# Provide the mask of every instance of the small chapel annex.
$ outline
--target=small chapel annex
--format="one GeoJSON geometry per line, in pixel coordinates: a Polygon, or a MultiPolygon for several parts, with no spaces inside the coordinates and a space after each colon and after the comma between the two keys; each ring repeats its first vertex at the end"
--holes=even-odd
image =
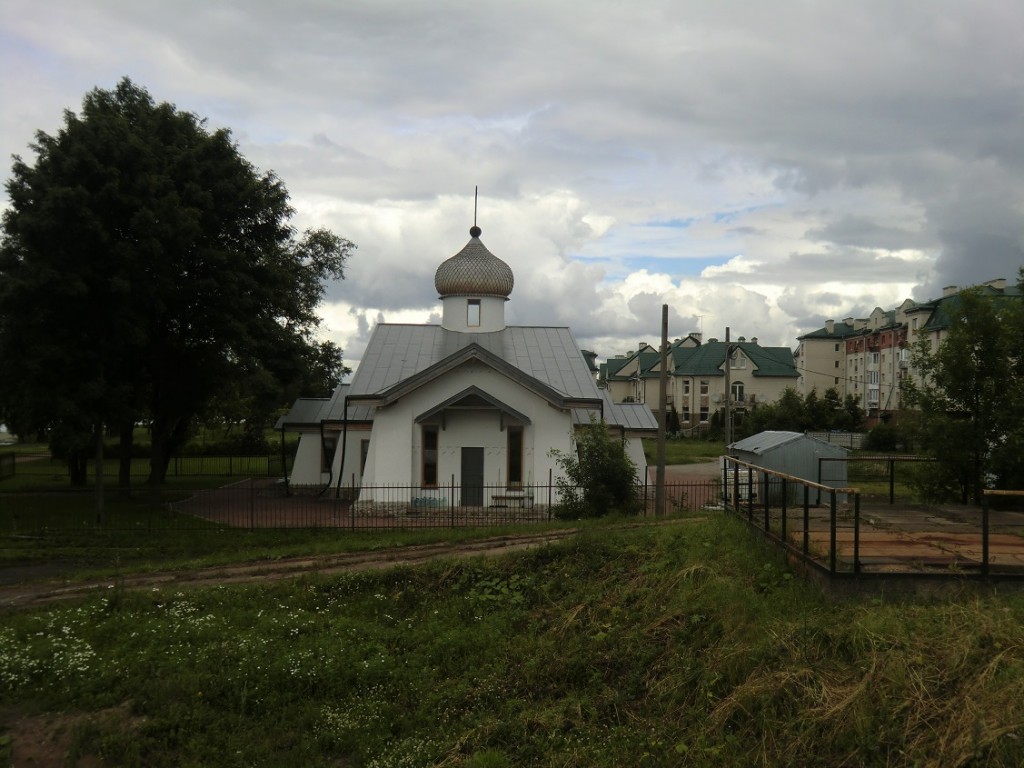
{"type": "Polygon", "coordinates": [[[568,327],[506,326],[504,309],[515,283],[511,267],[488,250],[480,239],[481,230],[474,225],[464,248],[437,267],[434,283],[442,304],[441,325],[377,324],[351,383],[339,385],[330,398],[298,400],[276,426],[283,431],[300,431],[300,440],[289,481],[292,486],[359,487],[359,501],[373,501],[374,492],[393,500],[397,488],[407,488],[411,499],[445,498],[455,489],[454,503],[464,506],[504,506],[511,498],[532,499],[534,488],[547,487],[560,471],[551,450],[573,451],[572,432],[580,425],[603,421],[613,434],[623,439],[642,479],[647,471],[640,437],[656,435],[657,421],[644,403],[614,403],[606,390],[598,388],[593,371],[568,327]]]}

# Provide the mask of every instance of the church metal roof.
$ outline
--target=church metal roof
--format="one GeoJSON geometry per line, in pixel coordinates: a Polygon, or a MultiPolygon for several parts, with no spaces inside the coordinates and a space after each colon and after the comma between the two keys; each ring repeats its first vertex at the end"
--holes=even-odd
{"type": "Polygon", "coordinates": [[[478,345],[526,375],[557,391],[561,395],[568,398],[600,398],[596,383],[569,328],[565,327],[513,326],[491,333],[466,333],[446,330],[439,325],[378,324],[375,328],[351,384],[350,395],[368,395],[380,393],[473,344],[478,345]]]}

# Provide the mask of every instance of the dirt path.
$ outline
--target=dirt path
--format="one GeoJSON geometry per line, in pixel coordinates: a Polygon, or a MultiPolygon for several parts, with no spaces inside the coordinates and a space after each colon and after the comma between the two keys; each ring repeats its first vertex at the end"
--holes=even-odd
{"type": "Polygon", "coordinates": [[[87,582],[68,582],[46,581],[0,586],[0,611],[79,598],[108,589],[164,589],[275,581],[311,574],[329,574],[387,568],[402,565],[412,565],[443,558],[462,558],[476,556],[495,556],[514,551],[539,547],[576,535],[578,529],[566,529],[539,533],[495,537],[457,544],[437,544],[401,547],[390,550],[297,557],[211,567],[194,570],[145,573],[87,582]]]}
{"type": "MultiPolygon", "coordinates": [[[[692,483],[711,482],[721,476],[721,470],[718,459],[706,462],[677,465],[666,465],[665,469],[666,483],[692,483]]],[[[650,483],[655,481],[657,468],[653,466],[648,466],[648,475],[650,483]]]]}

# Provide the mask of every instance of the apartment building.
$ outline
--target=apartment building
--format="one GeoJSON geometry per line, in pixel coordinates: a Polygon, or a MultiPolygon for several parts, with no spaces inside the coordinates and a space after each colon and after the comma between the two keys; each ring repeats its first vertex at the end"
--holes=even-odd
{"type": "MultiPolygon", "coordinates": [[[[867,413],[869,424],[894,418],[900,411],[900,385],[904,379],[915,375],[911,361],[911,347],[918,339],[927,338],[935,349],[945,336],[950,322],[949,310],[958,300],[960,289],[954,285],[944,288],[943,297],[920,303],[907,299],[891,311],[876,307],[867,318],[857,319],[849,317],[838,323],[830,320],[821,328],[799,337],[794,359],[798,378],[797,389],[804,396],[816,387],[820,393],[833,386],[844,398],[851,394],[867,413]]],[[[995,297],[1020,295],[1015,285],[1008,288],[1006,279],[994,279],[979,286],[984,295],[995,297]]]]}
{"type": "MultiPolygon", "coordinates": [[[[668,359],[667,405],[678,417],[681,428],[692,428],[708,422],[713,413],[724,408],[728,397],[734,410],[741,411],[759,404],[775,402],[787,387],[795,387],[798,376],[793,361],[793,351],[787,347],[767,347],[759,345],[756,337],[749,340],[742,336],[728,343],[714,338],[703,341],[699,334],[691,334],[670,344],[668,359]]],[[[660,351],[648,344],[641,344],[637,350],[610,359],[601,366],[600,380],[608,390],[614,402],[644,402],[655,410],[659,407],[660,351]]]]}

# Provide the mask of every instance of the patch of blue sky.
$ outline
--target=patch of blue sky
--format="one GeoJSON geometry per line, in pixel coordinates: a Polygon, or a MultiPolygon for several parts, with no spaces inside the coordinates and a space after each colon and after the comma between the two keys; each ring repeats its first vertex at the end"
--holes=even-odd
{"type": "Polygon", "coordinates": [[[676,218],[672,219],[647,222],[640,226],[652,228],[686,229],[699,220],[696,216],[689,218],[676,218]]]}
{"type": "Polygon", "coordinates": [[[725,256],[703,257],[672,257],[640,255],[622,257],[621,262],[629,273],[644,270],[653,273],[667,273],[675,277],[688,277],[699,276],[704,269],[711,266],[721,266],[728,262],[735,254],[725,256]]]}
{"type": "Polygon", "coordinates": [[[695,237],[685,228],[655,227],[643,225],[621,227],[614,227],[598,239],[587,243],[579,252],[578,256],[605,258],[620,260],[626,258],[646,257],[665,260],[718,259],[724,252],[733,255],[741,249],[737,247],[737,237],[729,233],[720,233],[711,237],[695,237]]]}
{"type": "Polygon", "coordinates": [[[699,276],[706,267],[721,266],[727,263],[735,254],[689,257],[657,255],[589,255],[581,253],[569,255],[573,260],[602,267],[605,271],[604,282],[616,282],[624,279],[631,274],[644,270],[652,274],[666,274],[675,280],[699,276]]]}
{"type": "Polygon", "coordinates": [[[774,202],[717,212],[712,215],[712,219],[714,223],[725,224],[732,223],[744,216],[753,213],[770,208],[778,207],[780,203],[774,202]]]}
{"type": "Polygon", "coordinates": [[[692,226],[707,220],[700,217],[689,219],[680,217],[675,219],[654,220],[614,226],[597,239],[588,242],[571,255],[572,259],[603,269],[605,283],[621,281],[631,274],[644,270],[653,273],[669,275],[673,280],[693,279],[709,267],[722,266],[744,249],[737,235],[721,228],[696,235],[692,226]]]}

